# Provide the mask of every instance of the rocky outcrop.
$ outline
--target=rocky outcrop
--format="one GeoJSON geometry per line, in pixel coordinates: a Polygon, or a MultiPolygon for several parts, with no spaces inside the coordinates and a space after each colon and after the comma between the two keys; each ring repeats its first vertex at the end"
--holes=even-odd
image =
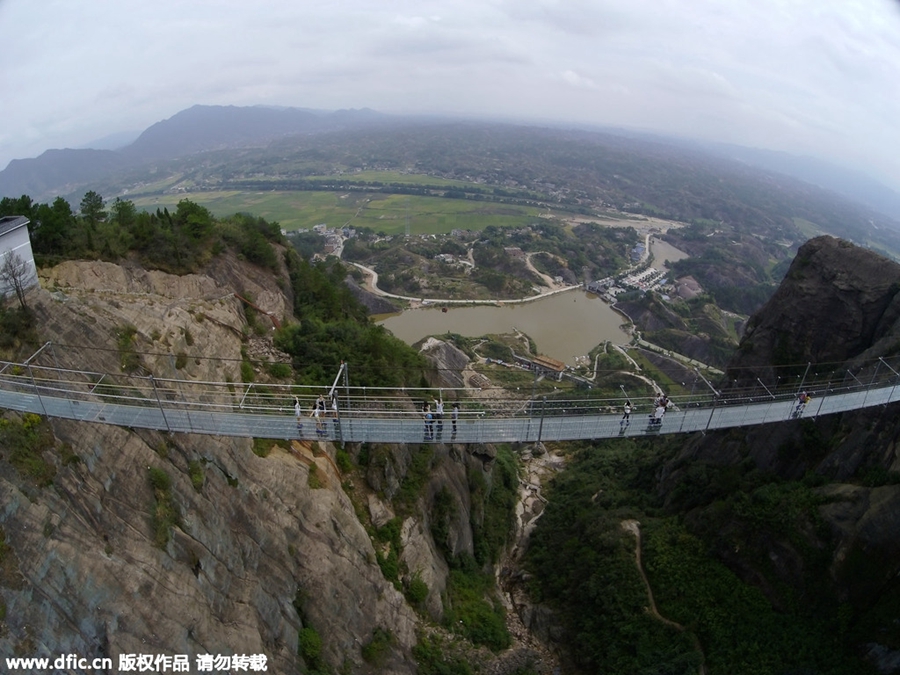
{"type": "Polygon", "coordinates": [[[430,385],[441,388],[462,388],[466,386],[465,377],[465,371],[469,364],[470,360],[466,354],[450,343],[430,336],[419,347],[420,351],[428,360],[431,365],[431,369],[428,376],[430,385]]]}
{"type": "MultiPolygon", "coordinates": [[[[69,445],[80,461],[61,467],[53,486],[38,490],[18,480],[0,480],[0,501],[5,505],[0,523],[19,561],[23,584],[19,590],[2,589],[7,608],[6,629],[0,640],[0,651],[7,654],[73,652],[88,657],[127,654],[266,654],[270,672],[294,672],[299,668],[298,631],[305,623],[324,637],[325,660],[337,666],[344,662],[362,664],[360,649],[376,628],[389,629],[402,649],[414,645],[416,618],[399,593],[385,580],[374,561],[372,545],[329,462],[314,463],[311,449],[275,450],[265,459],[252,454],[249,439],[224,439],[135,433],[124,429],[56,421],[55,436],[69,445]],[[150,468],[168,474],[179,521],[161,548],[153,530],[154,492],[148,478],[150,468]],[[309,471],[315,463],[324,488],[310,488],[309,471]]],[[[412,672],[409,664],[390,672],[412,672]]]]}
{"type": "Polygon", "coordinates": [[[800,248],[784,280],[770,300],[749,320],[736,357],[728,365],[729,378],[739,384],[754,383],[757,376],[765,382],[773,382],[778,375],[777,367],[790,364],[842,363],[860,358],[874,358],[894,349],[900,340],[900,265],[871,251],[830,236],[822,236],[809,241],[800,248]]]}
{"type": "MultiPolygon", "coordinates": [[[[311,628],[322,638],[321,670],[412,675],[418,669],[410,654],[426,619],[442,619],[449,569],[444,557],[474,553],[473,521],[478,520],[469,490],[470,478],[489,486],[496,451],[489,446],[372,446],[365,474],[341,475],[336,449],[327,443],[279,443],[263,449],[248,439],[175,435],[59,420],[47,423],[57,449],[43,453],[56,472],[51,484],[41,488],[9,464],[11,447],[0,452],[0,653],[36,656],[73,652],[85,658],[137,654],[264,654],[270,673],[306,672],[316,665],[304,661],[299,632],[311,628]],[[400,582],[389,581],[379,565],[382,542],[372,540],[373,531],[396,522],[402,513],[399,541],[400,582]],[[377,668],[363,659],[363,649],[377,635],[390,637],[386,653],[379,654],[377,668]],[[401,591],[415,578],[424,582],[428,596],[413,609],[401,591]],[[392,502],[415,470],[422,485],[398,508],[392,502]],[[453,502],[442,513],[442,541],[435,542],[433,516],[435,501],[453,502]],[[171,520],[159,523],[162,498],[171,520]],[[429,453],[424,475],[419,459],[429,453]],[[167,484],[161,498],[159,480],[167,484]]],[[[243,295],[264,312],[289,320],[291,303],[276,278],[236,260],[216,260],[201,274],[180,277],[124,265],[70,262],[43,272],[43,288],[30,297],[46,347],[38,360],[50,365],[115,373],[125,366],[125,349],[135,372],[203,381],[239,380],[241,359],[282,360],[286,357],[248,325],[243,295]]],[[[450,346],[440,350],[447,364],[465,366],[469,359],[450,346]]],[[[516,660],[502,658],[485,671],[500,675],[516,670],[516,660]]],[[[357,458],[361,448],[346,448],[357,458]]]]}
{"type": "MultiPolygon", "coordinates": [[[[679,501],[692,501],[684,487],[701,476],[734,477],[748,470],[790,481],[808,480],[824,484],[814,490],[822,500],[815,524],[789,534],[754,528],[735,517],[727,521],[698,505],[685,517],[688,524],[702,531],[710,520],[717,523],[716,535],[722,542],[737,531],[745,540],[745,547],[722,546],[717,554],[743,578],[761,587],[777,605],[778,593],[762,571],[763,564],[774,570],[781,583],[800,589],[810,565],[810,551],[825,551],[830,562],[825,583],[836,597],[861,613],[875,607],[891,590],[900,571],[900,546],[895,535],[900,525],[900,488],[895,484],[900,465],[900,427],[897,423],[897,403],[881,409],[867,409],[844,414],[707,434],[690,439],[659,474],[659,492],[669,508],[679,501]]],[[[803,244],[780,287],[765,306],[751,317],[739,349],[728,367],[725,388],[774,381],[792,365],[798,382],[809,362],[813,371],[821,364],[842,374],[864,361],[895,352],[900,342],[900,265],[869,251],[832,237],[820,237],[803,244]]],[[[865,648],[883,672],[897,672],[898,653],[875,640],[865,648]]],[[[892,630],[880,625],[879,634],[892,630]]]]}
{"type": "Polygon", "coordinates": [[[385,297],[374,294],[362,287],[351,277],[347,277],[345,282],[353,295],[367,310],[369,314],[375,315],[380,314],[390,314],[398,312],[398,308],[385,297]]]}
{"type": "MultiPolygon", "coordinates": [[[[0,529],[5,540],[0,595],[5,616],[0,619],[0,653],[32,656],[70,652],[85,657],[130,654],[261,654],[267,656],[269,673],[299,672],[306,668],[298,649],[298,630],[312,627],[321,637],[323,663],[356,672],[367,667],[360,651],[378,629],[390,633],[391,645],[380,672],[406,674],[416,672],[410,656],[420,618],[379,569],[371,539],[345,490],[329,444],[274,446],[266,458],[254,454],[251,439],[175,435],[53,420],[52,430],[59,453],[46,452],[43,457],[57,468],[53,484],[40,488],[6,462],[11,448],[0,449],[0,529]],[[168,525],[158,523],[159,494],[150,477],[162,475],[169,481],[166,497],[176,515],[168,525]]],[[[289,305],[275,278],[234,260],[213,264],[208,274],[177,276],[103,263],[65,263],[44,273],[43,288],[30,296],[43,339],[52,343],[40,356],[51,364],[115,373],[120,367],[119,329],[133,326],[132,346],[145,372],[204,380],[241,379],[238,370],[247,327],[243,304],[233,296],[237,290],[252,294],[257,305],[274,315],[286,316],[289,305]],[[197,355],[176,365],[175,354],[197,355]],[[240,276],[239,290],[228,282],[240,276]]]]}

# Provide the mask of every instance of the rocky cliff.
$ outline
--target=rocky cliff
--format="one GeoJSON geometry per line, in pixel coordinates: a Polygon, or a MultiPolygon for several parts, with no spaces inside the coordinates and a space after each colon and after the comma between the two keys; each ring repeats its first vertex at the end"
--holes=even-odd
{"type": "MultiPolygon", "coordinates": [[[[429,455],[420,486],[410,489],[411,472],[420,471],[423,449],[406,446],[338,449],[327,443],[262,442],[244,439],[175,435],[56,420],[41,422],[6,412],[0,424],[24,438],[41,437],[32,460],[47,470],[37,475],[24,470],[11,443],[0,448],[0,654],[35,656],[72,652],[87,657],[132,654],[262,654],[268,658],[268,672],[292,673],[312,670],[409,674],[418,669],[410,654],[421,630],[445,612],[449,554],[471,554],[485,496],[471,496],[470,485],[491,486],[495,450],[439,445],[429,455]],[[399,525],[397,575],[388,574],[383,566],[394,545],[374,535],[399,525]],[[443,540],[434,541],[433,504],[448,494],[454,508],[442,511],[443,540]],[[409,600],[411,580],[424,582],[425,596],[409,600]]],[[[161,377],[239,381],[242,355],[254,341],[265,354],[265,329],[251,329],[240,295],[279,321],[290,318],[291,303],[276,278],[240,261],[219,259],[203,273],[180,277],[107,263],[67,263],[43,272],[42,287],[30,296],[41,339],[54,345],[45,355],[59,365],[113,372],[122,366],[121,330],[128,325],[138,365],[161,377]]]]}
{"type": "MultiPolygon", "coordinates": [[[[895,613],[884,608],[900,599],[900,545],[896,536],[900,522],[900,426],[897,422],[898,405],[707,435],[691,439],[661,471],[658,486],[668,508],[681,511],[694,529],[715,541],[717,554],[745,579],[762,587],[775,605],[787,602],[785,588],[796,588],[801,596],[832,597],[846,606],[848,631],[856,630],[880,672],[897,672],[900,652],[895,613]],[[783,510],[779,518],[792,526],[781,531],[770,522],[749,522],[747,514],[723,508],[722,501],[741,484],[760,485],[768,481],[811,487],[806,504],[818,504],[802,518],[783,510]]],[[[819,237],[801,247],[782,284],[768,303],[750,319],[745,336],[728,368],[728,385],[749,386],[785,375],[785,367],[794,366],[791,376],[799,380],[806,366],[844,372],[864,360],[895,353],[900,343],[900,266],[872,252],[832,237],[819,237]]]]}
{"type": "Polygon", "coordinates": [[[784,280],[770,300],[749,321],[737,354],[728,367],[733,380],[754,382],[756,377],[771,382],[777,376],[776,367],[792,364],[841,364],[849,361],[874,358],[895,351],[900,341],[900,265],[871,251],[833,237],[823,236],[808,241],[800,248],[784,280]]]}

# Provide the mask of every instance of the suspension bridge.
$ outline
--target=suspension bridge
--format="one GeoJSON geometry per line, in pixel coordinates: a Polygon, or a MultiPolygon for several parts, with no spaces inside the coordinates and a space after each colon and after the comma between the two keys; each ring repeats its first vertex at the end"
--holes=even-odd
{"type": "Polygon", "coordinates": [[[811,375],[808,363],[804,375],[721,392],[704,379],[705,393],[670,397],[670,404],[659,424],[649,422],[654,406],[650,399],[632,400],[634,408],[627,422],[622,419],[625,395],[615,398],[516,397],[500,389],[487,396],[476,388],[439,389],[350,387],[347,365],[342,364],[331,386],[213,382],[77,370],[38,364],[35,359],[49,344],[22,363],[0,361],[0,408],[55,418],[170,432],[279,439],[328,440],[338,442],[401,443],[478,443],[562,441],[686,433],[789,421],[798,417],[809,418],[883,405],[900,400],[900,358],[871,360],[850,370],[829,372],[826,376],[811,375]],[[444,400],[443,418],[425,419],[424,405],[436,402],[436,396],[444,400]],[[317,419],[310,415],[319,396],[330,399],[325,412],[317,419]],[[798,413],[798,393],[807,391],[812,399],[798,413]],[[297,402],[302,416],[294,415],[297,402]],[[333,413],[330,400],[337,402],[333,413]]]}

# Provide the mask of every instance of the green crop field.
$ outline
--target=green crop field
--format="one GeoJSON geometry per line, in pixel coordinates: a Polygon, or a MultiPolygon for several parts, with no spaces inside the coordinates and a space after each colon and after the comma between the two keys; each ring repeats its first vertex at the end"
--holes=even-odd
{"type": "Polygon", "coordinates": [[[225,217],[240,212],[262,217],[271,222],[278,222],[283,230],[309,229],[322,222],[333,228],[348,225],[355,227],[368,227],[387,234],[403,234],[408,216],[411,234],[434,234],[447,233],[456,228],[480,231],[489,225],[504,227],[526,225],[534,221],[542,211],[533,207],[445,198],[385,194],[356,191],[237,192],[233,191],[213,191],[134,198],[137,208],[154,211],[158,208],[173,208],[184,198],[206,207],[218,217],[225,217]]]}

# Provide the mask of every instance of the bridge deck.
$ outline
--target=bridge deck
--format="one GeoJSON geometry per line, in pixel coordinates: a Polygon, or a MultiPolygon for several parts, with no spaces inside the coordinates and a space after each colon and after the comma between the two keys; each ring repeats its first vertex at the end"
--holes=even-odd
{"type": "MultiPolygon", "coordinates": [[[[427,426],[415,400],[430,399],[430,390],[408,390],[393,393],[363,388],[342,388],[340,417],[325,417],[320,434],[312,417],[303,417],[300,430],[294,417],[293,398],[299,391],[307,414],[319,389],[272,385],[267,386],[170,380],[39,367],[26,364],[0,364],[0,407],[65,419],[174,432],[281,439],[325,439],[342,442],[405,443],[440,442],[477,443],[558,441],[682,433],[781,422],[791,419],[796,403],[794,393],[768,393],[765,400],[755,397],[677,397],[660,425],[649,425],[648,410],[633,412],[629,425],[621,425],[621,412],[614,412],[622,399],[563,401],[465,398],[465,390],[455,390],[452,395],[465,401],[458,422],[454,425],[448,407],[442,420],[427,426]]],[[[814,398],[802,415],[811,417],[882,405],[900,400],[899,379],[893,370],[885,378],[847,387],[808,387],[814,398]]]]}

